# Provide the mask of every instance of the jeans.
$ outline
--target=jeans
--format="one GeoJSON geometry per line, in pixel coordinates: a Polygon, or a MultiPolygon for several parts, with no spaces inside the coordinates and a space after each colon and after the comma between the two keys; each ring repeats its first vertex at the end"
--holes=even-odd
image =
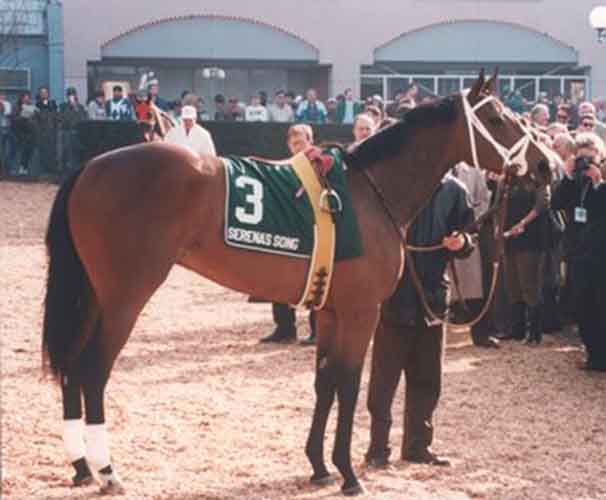
{"type": "Polygon", "coordinates": [[[0,127],[0,162],[4,165],[7,172],[10,172],[14,167],[16,156],[16,142],[13,134],[9,127],[0,127]]]}

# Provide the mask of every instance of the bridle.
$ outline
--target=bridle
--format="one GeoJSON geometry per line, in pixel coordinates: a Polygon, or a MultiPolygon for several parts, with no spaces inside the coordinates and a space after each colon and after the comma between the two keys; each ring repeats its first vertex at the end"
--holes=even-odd
{"type": "Polygon", "coordinates": [[[469,101],[469,92],[465,91],[462,95],[464,114],[468,130],[473,166],[480,169],[477,149],[476,132],[486,140],[503,160],[504,181],[500,183],[494,205],[490,210],[471,223],[468,227],[479,227],[483,221],[497,213],[495,230],[496,248],[492,263],[493,269],[490,291],[477,317],[465,323],[452,323],[438,316],[431,308],[426,297],[412,257],[411,252],[429,252],[438,251],[444,248],[442,244],[427,246],[414,246],[409,244],[407,240],[407,231],[393,213],[383,192],[372,175],[367,169],[363,171],[370,184],[377,195],[401,240],[406,255],[405,265],[408,263],[412,281],[421,302],[427,314],[433,321],[447,326],[472,327],[481,321],[487,312],[494,297],[501,263],[504,252],[505,228],[505,220],[511,182],[514,175],[522,175],[528,171],[526,156],[529,145],[536,142],[528,129],[517,120],[523,135],[514,145],[508,148],[499,143],[487,129],[477,115],[477,111],[490,102],[496,102],[496,98],[491,95],[486,96],[473,106],[469,101]]]}

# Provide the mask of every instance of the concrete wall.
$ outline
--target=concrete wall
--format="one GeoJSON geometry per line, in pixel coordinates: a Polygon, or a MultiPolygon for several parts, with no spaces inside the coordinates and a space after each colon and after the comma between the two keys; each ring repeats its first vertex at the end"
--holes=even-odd
{"type": "MultiPolygon", "coordinates": [[[[359,88],[359,68],[361,64],[372,64],[374,49],[406,32],[432,24],[455,20],[493,20],[516,23],[549,35],[576,49],[579,53],[581,65],[592,65],[592,86],[594,95],[606,95],[606,47],[597,44],[596,35],[588,25],[588,15],[592,7],[604,2],[597,0],[374,0],[307,0],[304,4],[295,0],[258,0],[246,2],[239,0],[184,0],[173,2],[154,0],[129,0],[128,5],[122,0],[107,0],[101,4],[91,5],[90,0],[69,0],[65,5],[65,47],[67,84],[76,84],[82,93],[86,88],[86,61],[99,59],[103,43],[139,25],[167,18],[197,14],[211,14],[256,19],[299,35],[305,40],[319,48],[320,62],[333,65],[331,90],[335,92],[347,87],[359,88]]],[[[506,44],[509,40],[493,39],[494,44],[506,44]]]]}

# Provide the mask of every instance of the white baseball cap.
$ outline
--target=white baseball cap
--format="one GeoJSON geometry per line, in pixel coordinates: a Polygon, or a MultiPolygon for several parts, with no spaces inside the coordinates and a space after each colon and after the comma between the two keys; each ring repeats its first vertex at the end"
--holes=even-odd
{"type": "Polygon", "coordinates": [[[184,119],[189,119],[196,120],[197,116],[197,112],[195,107],[188,105],[182,107],[181,114],[181,118],[184,119]]]}

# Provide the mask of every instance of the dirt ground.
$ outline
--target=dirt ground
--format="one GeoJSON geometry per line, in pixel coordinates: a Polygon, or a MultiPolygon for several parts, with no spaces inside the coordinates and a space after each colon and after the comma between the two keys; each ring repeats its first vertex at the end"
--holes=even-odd
{"type": "MultiPolygon", "coordinates": [[[[257,340],[271,329],[270,307],[266,304],[247,304],[245,296],[223,289],[185,270],[176,268],[145,310],[118,361],[108,387],[107,410],[114,464],[126,483],[128,499],[318,499],[341,498],[337,484],[321,490],[308,484],[310,469],[303,451],[313,405],[313,347],[260,345],[257,340]]],[[[606,499],[606,374],[589,374],[578,369],[583,353],[576,342],[564,336],[549,336],[539,348],[507,342],[501,350],[481,350],[463,342],[452,342],[447,353],[442,401],[436,416],[435,450],[453,460],[451,468],[434,468],[395,461],[390,469],[379,472],[365,470],[362,458],[368,443],[369,419],[365,406],[369,364],[367,360],[354,428],[353,458],[367,491],[366,498],[381,500],[410,499],[606,499]]],[[[45,268],[43,234],[56,186],[0,182],[0,303],[2,446],[2,498],[23,499],[95,498],[97,487],[70,489],[71,470],[64,457],[61,439],[61,408],[58,387],[40,377],[40,331],[45,268]]],[[[402,394],[399,388],[391,443],[397,453],[402,434],[402,394]]],[[[328,430],[327,459],[331,452],[335,421],[333,416],[328,430]]],[[[306,317],[299,314],[299,336],[307,335],[306,317]]]]}

